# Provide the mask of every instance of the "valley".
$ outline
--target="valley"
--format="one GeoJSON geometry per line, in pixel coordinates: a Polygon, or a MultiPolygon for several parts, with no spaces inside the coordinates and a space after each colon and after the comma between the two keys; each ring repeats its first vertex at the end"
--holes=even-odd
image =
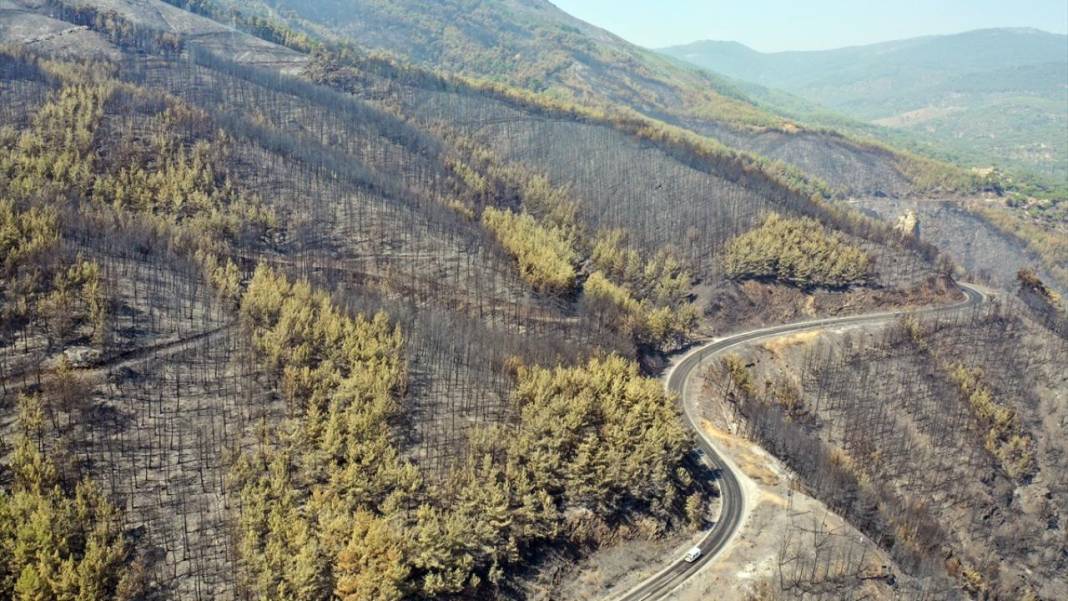
{"type": "MultiPolygon", "coordinates": [[[[906,132],[918,143],[978,166],[1033,172],[1054,185],[1062,184],[1068,175],[1063,169],[1068,150],[1064,141],[1066,91],[1062,83],[1068,75],[1068,37],[1023,27],[971,31],[953,35],[925,37],[823,51],[762,53],[735,42],[708,41],[664,49],[665,54],[736,79],[740,90],[766,99],[768,106],[821,119],[818,113],[836,112],[855,121],[852,128],[865,129],[861,122],[906,132]]],[[[907,137],[881,131],[879,135],[903,142],[907,137]]]]}

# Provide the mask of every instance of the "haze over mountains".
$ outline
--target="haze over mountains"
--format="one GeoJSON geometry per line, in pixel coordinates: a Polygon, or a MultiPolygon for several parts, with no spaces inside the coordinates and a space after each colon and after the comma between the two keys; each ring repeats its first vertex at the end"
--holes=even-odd
{"type": "MultiPolygon", "coordinates": [[[[943,36],[932,36],[824,51],[761,53],[737,42],[705,41],[662,49],[662,53],[733,78],[794,94],[801,99],[864,122],[907,131],[944,146],[969,162],[1029,170],[1063,182],[1068,176],[1068,36],[1031,29],[990,29],[943,36]]],[[[777,96],[743,85],[744,89],[785,110],[810,114],[819,109],[781,95],[777,96]]]]}

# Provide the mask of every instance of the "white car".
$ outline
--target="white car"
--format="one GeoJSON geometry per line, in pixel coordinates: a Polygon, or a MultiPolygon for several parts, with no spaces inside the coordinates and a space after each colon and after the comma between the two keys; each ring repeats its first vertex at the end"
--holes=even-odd
{"type": "Polygon", "coordinates": [[[686,563],[691,563],[697,560],[703,554],[700,548],[695,546],[688,551],[683,558],[686,563]]]}

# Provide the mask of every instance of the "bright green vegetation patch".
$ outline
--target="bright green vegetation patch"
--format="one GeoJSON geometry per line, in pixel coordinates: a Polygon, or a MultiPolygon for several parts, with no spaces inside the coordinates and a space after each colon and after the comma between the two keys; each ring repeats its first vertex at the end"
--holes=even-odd
{"type": "Polygon", "coordinates": [[[643,261],[637,251],[626,247],[626,232],[622,230],[606,230],[598,234],[591,253],[591,264],[596,269],[584,283],[582,302],[601,323],[607,325],[614,324],[618,331],[626,332],[639,343],[665,348],[677,346],[687,339],[697,320],[696,312],[687,300],[692,276],[668,250],[663,249],[647,261],[643,261]]]}
{"type": "Polygon", "coordinates": [[[19,433],[8,467],[14,478],[9,490],[0,490],[0,599],[62,599],[127,600],[139,598],[144,585],[143,566],[132,558],[132,551],[123,534],[121,513],[106,500],[100,489],[87,479],[73,485],[62,481],[57,465],[41,452],[45,414],[40,397],[21,397],[19,404],[19,433]]]}
{"type": "Polygon", "coordinates": [[[995,393],[984,380],[984,375],[981,369],[969,369],[963,365],[958,364],[951,367],[950,377],[957,385],[962,398],[966,399],[973,410],[976,417],[987,430],[983,440],[985,448],[996,458],[1005,471],[1011,478],[1018,479],[1033,472],[1036,460],[1033,449],[1034,445],[1032,438],[1022,430],[1019,417],[1014,409],[999,403],[995,398],[995,393]]]}
{"type": "Polygon", "coordinates": [[[514,367],[516,422],[473,433],[468,446],[474,460],[456,468],[439,481],[426,481],[395,444],[394,422],[399,418],[407,385],[404,337],[382,312],[372,318],[349,315],[335,307],[326,293],[260,266],[241,303],[242,320],[266,370],[272,375],[293,416],[273,432],[264,432],[264,444],[242,458],[230,478],[240,497],[238,552],[241,558],[240,585],[260,599],[392,600],[474,594],[487,583],[500,584],[507,566],[517,564],[534,545],[563,541],[589,544],[616,525],[639,517],[659,530],[672,522],[699,487],[681,462],[692,444],[673,404],[657,381],[640,376],[636,363],[615,355],[567,368],[514,367]]]}
{"type": "Polygon", "coordinates": [[[787,218],[772,212],[761,226],[732,240],[727,246],[723,264],[727,276],[733,279],[773,279],[804,287],[829,287],[838,288],[864,283],[872,276],[873,259],[860,248],[850,243],[839,232],[831,232],[816,220],[809,218],[787,218]]]}
{"type": "Polygon", "coordinates": [[[518,262],[520,275],[538,291],[562,295],[574,287],[576,273],[574,265],[576,254],[567,238],[566,233],[556,226],[546,227],[538,223],[533,216],[525,213],[519,214],[490,207],[483,212],[483,223],[518,262]]]}
{"type": "Polygon", "coordinates": [[[28,258],[52,248],[58,240],[57,221],[55,210],[50,208],[31,207],[28,211],[19,211],[13,202],[0,198],[0,282],[17,266],[28,258]]]}
{"type": "Polygon", "coordinates": [[[676,470],[678,461],[691,445],[689,435],[679,421],[676,409],[666,398],[659,382],[640,375],[636,364],[616,355],[575,367],[548,369],[541,368],[519,369],[514,397],[521,407],[519,432],[506,443],[508,456],[519,482],[528,482],[563,500],[566,507],[591,509],[596,515],[611,516],[636,505],[660,515],[668,514],[690,478],[676,470]]]}

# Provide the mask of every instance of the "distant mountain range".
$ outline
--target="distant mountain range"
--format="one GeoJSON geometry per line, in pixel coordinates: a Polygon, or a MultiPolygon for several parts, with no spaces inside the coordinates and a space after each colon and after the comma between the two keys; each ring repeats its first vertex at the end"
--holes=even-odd
{"type": "Polygon", "coordinates": [[[804,117],[812,115],[822,107],[860,121],[911,132],[926,141],[936,143],[972,164],[1024,169],[1062,181],[1068,178],[1068,36],[1031,29],[985,29],[953,35],[925,37],[824,51],[761,53],[737,42],[705,41],[663,49],[661,53],[741,81],[739,88],[772,108],[804,117]]]}

